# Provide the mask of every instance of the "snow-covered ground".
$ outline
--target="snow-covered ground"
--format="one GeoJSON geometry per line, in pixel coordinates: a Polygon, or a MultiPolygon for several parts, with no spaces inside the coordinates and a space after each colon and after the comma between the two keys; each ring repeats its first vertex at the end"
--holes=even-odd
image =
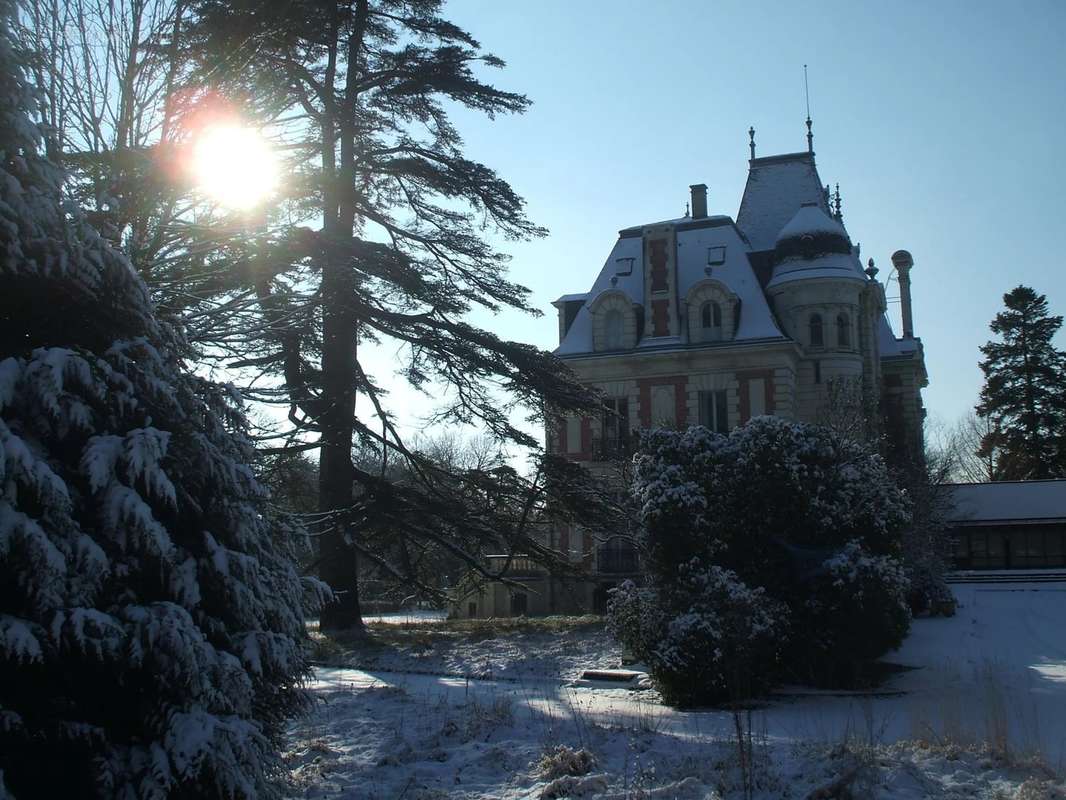
{"type": "Polygon", "coordinates": [[[1066,787],[1054,776],[1066,763],[1066,585],[955,586],[961,609],[954,619],[917,620],[904,646],[885,660],[912,666],[874,693],[860,696],[786,690],[739,719],[747,748],[738,747],[737,720],[728,710],[678,711],[661,706],[654,692],[574,682],[583,668],[619,666],[620,652],[601,629],[589,623],[572,628],[504,626],[498,631],[450,624],[390,630],[375,648],[331,652],[332,666],[316,670],[316,709],[292,727],[289,754],[294,796],[371,799],[604,797],[609,798],[801,798],[853,772],[852,795],[873,798],[1066,798],[1066,787]]]}

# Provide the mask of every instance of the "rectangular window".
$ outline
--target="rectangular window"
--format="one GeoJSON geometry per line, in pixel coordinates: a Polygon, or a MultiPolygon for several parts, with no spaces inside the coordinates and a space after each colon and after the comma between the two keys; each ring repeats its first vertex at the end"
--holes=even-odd
{"type": "Polygon", "coordinates": [[[749,379],[749,413],[750,417],[754,417],[761,416],[767,413],[765,399],[766,383],[764,379],[749,379]]]}
{"type": "Polygon", "coordinates": [[[821,376],[821,372],[820,361],[813,361],[814,373],[814,382],[819,385],[822,381],[821,376]]]}
{"type": "Polygon", "coordinates": [[[1055,567],[1060,567],[1064,565],[1064,556],[1063,543],[1064,535],[1061,531],[1049,530],[1046,535],[1048,566],[1055,567]]]}
{"type": "Polygon", "coordinates": [[[699,418],[700,424],[709,429],[719,433],[728,433],[729,429],[728,414],[728,397],[726,389],[715,391],[704,391],[699,393],[699,418]]]}
{"type": "Polygon", "coordinates": [[[566,421],[566,452],[572,454],[581,453],[581,417],[569,416],[566,421]]]}
{"type": "Polygon", "coordinates": [[[656,385],[651,388],[651,427],[675,428],[677,422],[675,385],[656,385]]]}
{"type": "Polygon", "coordinates": [[[603,436],[602,445],[606,455],[610,455],[624,453],[627,448],[630,430],[629,425],[628,398],[627,397],[605,399],[602,426],[603,436]]]}

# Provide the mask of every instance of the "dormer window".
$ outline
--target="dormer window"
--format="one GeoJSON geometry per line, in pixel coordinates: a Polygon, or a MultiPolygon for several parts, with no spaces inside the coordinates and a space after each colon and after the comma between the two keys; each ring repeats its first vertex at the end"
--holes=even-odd
{"type": "Polygon", "coordinates": [[[814,347],[824,347],[823,326],[822,318],[820,314],[814,314],[810,317],[809,326],[809,333],[810,345],[814,347]]]}
{"type": "Polygon", "coordinates": [[[716,341],[722,339],[722,310],[720,304],[714,301],[710,301],[703,304],[701,311],[701,328],[703,341],[716,341]]]}
{"type": "Polygon", "coordinates": [[[727,341],[733,338],[737,327],[739,307],[739,299],[720,280],[708,279],[699,282],[689,290],[685,302],[685,322],[690,343],[694,344],[727,341]]]}
{"type": "Polygon", "coordinates": [[[840,348],[850,348],[851,344],[850,327],[850,321],[847,314],[839,314],[836,319],[837,327],[837,343],[840,348]]]}
{"type": "Polygon", "coordinates": [[[623,349],[624,345],[624,319],[620,310],[616,309],[609,309],[604,316],[604,336],[605,348],[608,350],[616,350],[623,349]]]}

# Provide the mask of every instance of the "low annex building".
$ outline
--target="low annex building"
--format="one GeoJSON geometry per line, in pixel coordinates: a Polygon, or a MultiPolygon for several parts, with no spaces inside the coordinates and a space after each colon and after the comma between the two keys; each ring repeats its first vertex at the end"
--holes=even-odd
{"type": "MultiPolygon", "coordinates": [[[[807,151],[756,158],[753,129],[747,182],[736,218],[709,214],[706,184],[691,185],[690,211],[683,217],[623,228],[588,291],[557,299],[559,342],[556,352],[584,382],[603,392],[604,414],[560,420],[547,432],[548,447],[605,475],[629,451],[634,432],[641,428],[701,424],[723,433],[763,413],[808,422],[820,422],[830,402],[830,386],[850,386],[834,396],[854,406],[851,411],[881,428],[899,454],[921,455],[924,411],[920,391],[927,383],[922,344],[914,335],[910,293],[911,254],[901,249],[890,256],[901,294],[903,332],[897,338],[886,317],[886,295],[872,258],[864,269],[858,248],[844,225],[839,190],[833,196],[818,174],[810,134],[807,151]]],[[[529,568],[515,577],[530,588],[527,594],[496,583],[462,601],[459,615],[480,617],[604,610],[608,589],[639,571],[636,554],[627,540],[595,541],[581,530],[558,525],[550,532],[551,546],[586,566],[592,579],[565,585],[529,568]]]]}
{"type": "Polygon", "coordinates": [[[1037,572],[1056,569],[1060,574],[1066,566],[1066,479],[1051,479],[948,485],[951,503],[948,518],[954,541],[957,578],[976,579],[982,571],[1022,570],[1037,572]]]}

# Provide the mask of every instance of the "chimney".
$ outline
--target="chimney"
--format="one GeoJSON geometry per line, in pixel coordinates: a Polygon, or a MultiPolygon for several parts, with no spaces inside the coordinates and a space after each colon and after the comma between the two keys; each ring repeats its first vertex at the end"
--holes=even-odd
{"type": "Polygon", "coordinates": [[[706,184],[696,184],[690,186],[691,196],[691,215],[693,219],[707,218],[707,188],[706,184]]]}
{"type": "Polygon", "coordinates": [[[913,266],[913,258],[907,250],[899,250],[891,255],[891,260],[898,274],[900,293],[903,335],[904,340],[914,338],[911,294],[910,283],[910,271],[913,266]]]}

